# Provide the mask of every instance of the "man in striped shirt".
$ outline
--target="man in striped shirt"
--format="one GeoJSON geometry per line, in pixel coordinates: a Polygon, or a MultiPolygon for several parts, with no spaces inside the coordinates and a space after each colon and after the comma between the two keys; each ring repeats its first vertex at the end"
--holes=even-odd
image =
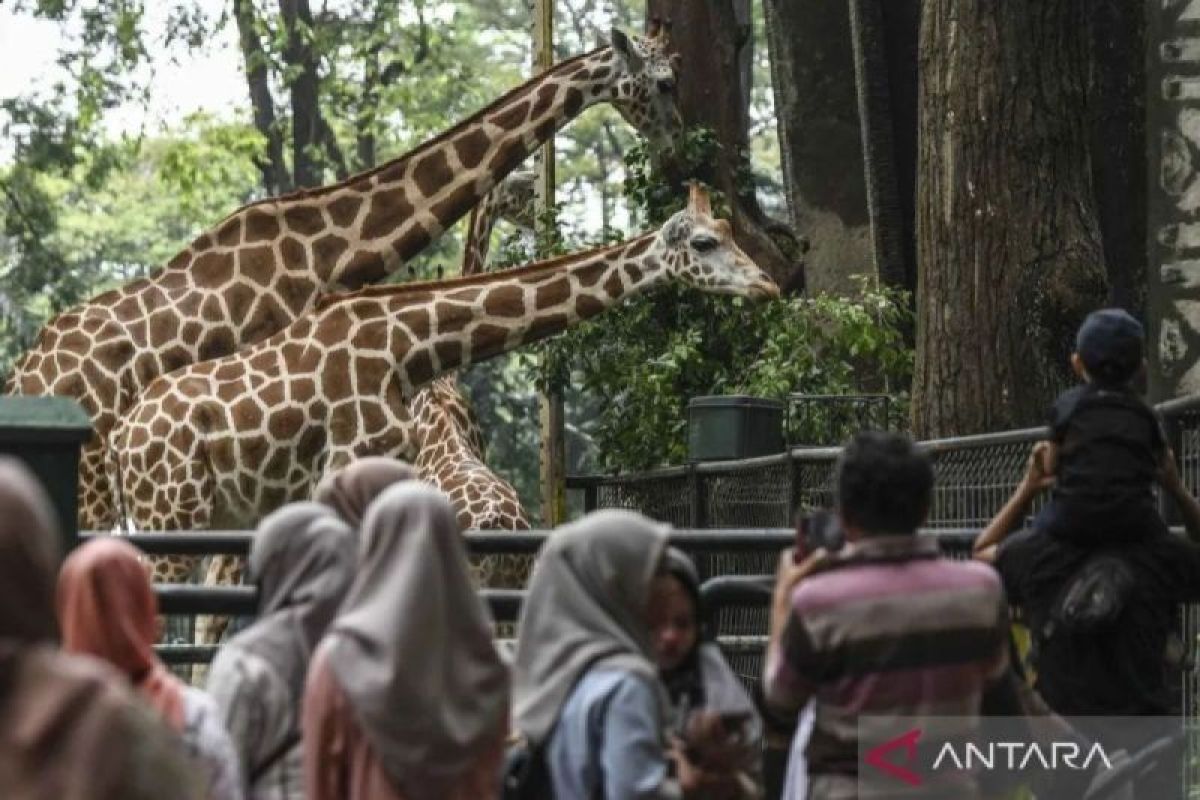
{"type": "MultiPolygon", "coordinates": [[[[940,718],[939,734],[953,736],[969,734],[977,727],[983,693],[1007,675],[1007,612],[999,579],[986,565],[940,559],[936,541],[916,535],[929,510],[933,480],[931,464],[904,436],[864,432],[845,447],[838,471],[838,511],[848,545],[836,554],[818,550],[796,565],[791,550],[782,555],[775,595],[764,684],[767,701],[780,711],[795,712],[815,697],[815,723],[806,751],[809,772],[808,797],[829,800],[859,797],[859,743],[890,740],[912,727],[910,718],[940,718]],[[961,728],[953,731],[944,728],[948,716],[961,728]],[[904,716],[906,728],[888,720],[904,716]]],[[[959,785],[947,788],[952,796],[969,799],[977,793],[970,778],[958,775],[959,785]]]]}

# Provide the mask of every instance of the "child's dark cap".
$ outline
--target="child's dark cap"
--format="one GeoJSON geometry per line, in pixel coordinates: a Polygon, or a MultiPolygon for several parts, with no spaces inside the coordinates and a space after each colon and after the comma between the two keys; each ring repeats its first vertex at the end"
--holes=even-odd
{"type": "Polygon", "coordinates": [[[1125,383],[1133,378],[1142,362],[1145,337],[1143,326],[1125,310],[1116,308],[1095,310],[1085,319],[1077,334],[1076,349],[1085,367],[1093,378],[1106,383],[1125,383]]]}

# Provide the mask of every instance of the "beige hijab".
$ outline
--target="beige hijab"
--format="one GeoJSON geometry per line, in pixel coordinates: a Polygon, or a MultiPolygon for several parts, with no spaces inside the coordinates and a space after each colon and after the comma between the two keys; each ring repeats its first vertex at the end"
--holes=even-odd
{"type": "Polygon", "coordinates": [[[509,676],[492,643],[490,616],[469,581],[465,551],[450,501],[438,491],[420,482],[408,481],[386,489],[368,510],[362,526],[358,573],[341,612],[330,629],[328,654],[331,670],[354,710],[355,717],[389,777],[405,796],[418,800],[436,800],[448,796],[453,785],[502,734],[509,703],[509,676]]]}
{"type": "Polygon", "coordinates": [[[20,462],[0,457],[0,797],[28,800],[89,800],[118,797],[130,746],[121,732],[127,725],[132,699],[123,689],[121,677],[93,659],[68,656],[53,648],[57,630],[54,611],[55,575],[59,555],[57,526],[52,507],[42,487],[20,462]]]}
{"type": "Polygon", "coordinates": [[[402,481],[417,479],[418,475],[414,468],[402,460],[373,456],[356,460],[343,469],[325,476],[318,485],[312,499],[333,508],[346,523],[356,529],[362,524],[367,507],[388,487],[402,481]]]}
{"type": "Polygon", "coordinates": [[[651,582],[666,549],[669,528],[631,511],[605,509],[557,530],[543,547],[530,583],[520,622],[514,677],[516,727],[533,742],[545,741],[577,681],[591,668],[601,665],[632,670],[657,683],[650,632],[644,618],[651,582]]]}
{"type": "Polygon", "coordinates": [[[272,664],[286,682],[297,708],[302,700],[309,661],[320,639],[332,621],[351,584],[356,560],[356,549],[353,531],[331,508],[316,502],[299,502],[284,506],[263,519],[257,528],[249,555],[249,570],[259,594],[259,618],[248,628],[235,636],[226,646],[253,652],[272,664]]]}

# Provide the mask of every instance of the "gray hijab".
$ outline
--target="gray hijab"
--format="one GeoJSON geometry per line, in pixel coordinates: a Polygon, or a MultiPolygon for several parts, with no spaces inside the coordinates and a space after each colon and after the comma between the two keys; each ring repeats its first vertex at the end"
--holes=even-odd
{"type": "Polygon", "coordinates": [[[284,678],[298,707],[303,695],[308,665],[316,645],[333,619],[353,580],[356,552],[353,531],[329,507],[313,502],[299,502],[284,506],[261,521],[255,534],[249,556],[249,571],[259,590],[259,620],[229,641],[228,646],[253,652],[271,663],[284,678]]]}
{"type": "Polygon", "coordinates": [[[493,646],[491,617],[471,586],[465,551],[449,499],[435,489],[417,481],[406,481],[385,490],[368,509],[361,529],[359,570],[347,600],[329,635],[329,664],[371,746],[396,788],[412,800],[438,800],[449,795],[452,787],[502,735],[509,704],[509,674],[493,646]]]}
{"type": "Polygon", "coordinates": [[[418,472],[405,461],[381,456],[371,456],[355,460],[341,470],[326,475],[320,482],[314,492],[313,499],[334,509],[346,523],[356,528],[361,525],[367,508],[376,497],[388,487],[399,482],[418,478],[418,472]]]}
{"type": "Polygon", "coordinates": [[[557,530],[543,547],[533,574],[522,613],[515,665],[515,726],[534,743],[545,741],[577,681],[591,668],[601,665],[632,670],[657,683],[650,632],[644,618],[651,582],[664,555],[669,528],[631,511],[603,510],[557,530]]]}

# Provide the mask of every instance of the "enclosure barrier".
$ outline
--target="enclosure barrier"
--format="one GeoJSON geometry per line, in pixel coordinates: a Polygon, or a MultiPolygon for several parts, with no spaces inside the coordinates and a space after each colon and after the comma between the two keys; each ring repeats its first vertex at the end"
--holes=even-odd
{"type": "MultiPolygon", "coordinates": [[[[835,469],[840,447],[797,447],[776,455],[736,461],[701,462],[632,474],[568,476],[566,488],[583,493],[585,511],[610,507],[633,509],[675,526],[697,529],[761,527],[790,527],[798,510],[833,506],[835,469]]],[[[920,442],[918,446],[930,455],[936,475],[933,499],[927,526],[939,529],[981,529],[1008,498],[1022,477],[1031,446],[1048,435],[1046,427],[1017,430],[920,442]]],[[[1184,483],[1194,493],[1200,491],[1200,396],[1192,396],[1157,405],[1184,483]]]]}
{"type": "MultiPolygon", "coordinates": [[[[834,506],[835,472],[840,447],[798,447],[777,455],[737,461],[695,463],[635,474],[568,476],[566,488],[583,492],[585,511],[609,507],[632,509],[673,525],[695,529],[717,529],[742,527],[789,528],[800,510],[834,506]]],[[[1048,428],[1040,427],[917,443],[930,456],[936,476],[927,527],[942,534],[943,553],[963,558],[970,550],[970,540],[998,511],[1022,479],[1032,445],[1048,435],[1048,428]]],[[[1190,396],[1156,405],[1183,483],[1193,494],[1200,494],[1200,396],[1190,396]]],[[[1182,677],[1183,708],[1190,721],[1200,717],[1200,607],[1192,606],[1182,609],[1182,630],[1189,668],[1182,677]]],[[[734,605],[719,610],[718,635],[739,637],[764,630],[765,612],[761,606],[734,605]]],[[[740,675],[753,679],[761,673],[762,649],[725,650],[740,675]]],[[[773,566],[754,554],[725,559],[719,572],[739,574],[773,571],[773,566]]],[[[1200,786],[1200,733],[1192,721],[1187,786],[1200,786]]],[[[1168,521],[1178,522],[1175,507],[1164,503],[1161,508],[1168,521]]]]}

